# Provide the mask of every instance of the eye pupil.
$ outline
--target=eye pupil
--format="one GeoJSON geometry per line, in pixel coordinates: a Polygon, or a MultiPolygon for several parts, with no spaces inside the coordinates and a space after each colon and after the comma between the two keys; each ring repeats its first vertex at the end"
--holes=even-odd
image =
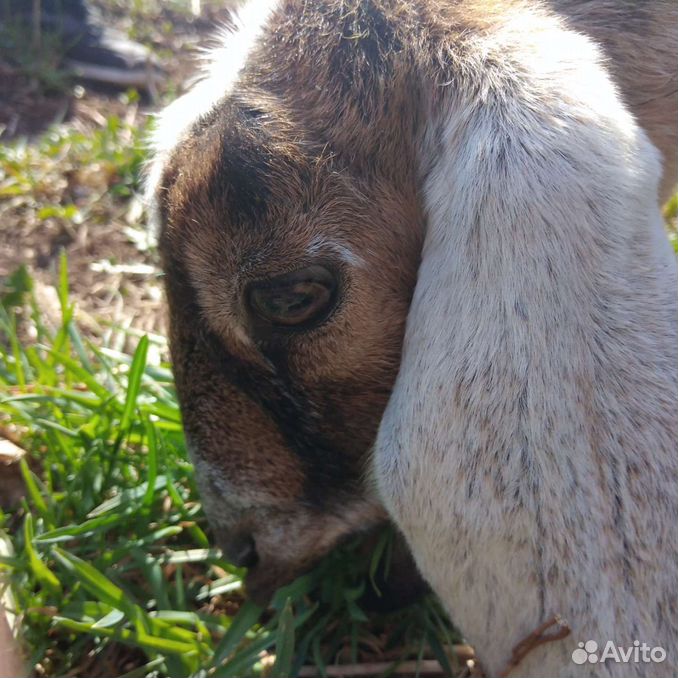
{"type": "Polygon", "coordinates": [[[271,291],[269,297],[265,294],[259,294],[261,304],[270,315],[289,315],[302,312],[322,300],[326,295],[326,288],[319,286],[310,289],[311,283],[301,283],[290,287],[271,291]]]}
{"type": "Polygon", "coordinates": [[[248,298],[250,307],[258,319],[274,325],[291,327],[315,324],[325,319],[333,307],[335,299],[336,283],[333,275],[326,268],[319,266],[313,266],[253,284],[250,288],[248,298]]]}

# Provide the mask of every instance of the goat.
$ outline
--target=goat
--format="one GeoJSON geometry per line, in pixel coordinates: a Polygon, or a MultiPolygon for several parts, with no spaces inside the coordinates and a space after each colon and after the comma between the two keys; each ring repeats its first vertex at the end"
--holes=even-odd
{"type": "Polygon", "coordinates": [[[148,181],[151,211],[157,224],[170,314],[170,344],[187,439],[208,516],[225,551],[238,564],[249,566],[248,589],[262,601],[278,585],[301,573],[345,536],[391,518],[403,533],[419,569],[477,652],[488,675],[674,675],[678,670],[677,328],[676,263],[663,228],[660,206],[676,183],[676,7],[673,2],[405,0],[281,0],[245,6],[240,30],[224,39],[200,83],[161,114],[148,181]],[[632,647],[635,640],[665,648],[663,663],[573,663],[573,650],[587,639],[632,647]],[[559,614],[571,630],[511,661],[513,648],[559,614]]]}

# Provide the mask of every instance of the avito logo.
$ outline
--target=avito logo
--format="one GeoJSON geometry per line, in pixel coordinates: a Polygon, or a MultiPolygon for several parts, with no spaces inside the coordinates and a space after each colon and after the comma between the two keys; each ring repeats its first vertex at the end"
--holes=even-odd
{"type": "Polygon", "coordinates": [[[659,646],[652,647],[635,639],[632,646],[628,647],[617,646],[613,641],[608,640],[600,654],[598,643],[592,639],[585,642],[578,642],[578,648],[572,652],[572,660],[575,664],[596,663],[608,661],[620,663],[662,663],[666,658],[667,654],[665,649],[659,646]]]}

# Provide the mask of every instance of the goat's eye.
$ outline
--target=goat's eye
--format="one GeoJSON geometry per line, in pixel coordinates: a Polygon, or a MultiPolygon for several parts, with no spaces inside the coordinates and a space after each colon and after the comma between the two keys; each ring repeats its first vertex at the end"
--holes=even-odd
{"type": "Polygon", "coordinates": [[[251,284],[247,292],[247,297],[250,308],[259,319],[274,325],[290,327],[306,327],[317,324],[328,316],[335,304],[337,288],[335,277],[328,269],[318,265],[312,266],[251,284]]]}

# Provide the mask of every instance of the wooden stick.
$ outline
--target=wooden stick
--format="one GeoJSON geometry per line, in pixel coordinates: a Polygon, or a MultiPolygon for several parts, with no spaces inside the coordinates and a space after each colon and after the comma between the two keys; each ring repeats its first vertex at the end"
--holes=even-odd
{"type": "Polygon", "coordinates": [[[568,636],[571,632],[569,626],[557,615],[545,622],[527,636],[514,647],[509,662],[503,671],[499,674],[499,678],[506,678],[534,648],[540,645],[562,639],[568,636]],[[546,635],[545,631],[554,626],[558,627],[551,633],[546,635]]]}
{"type": "MultiPolygon", "coordinates": [[[[437,660],[411,660],[400,663],[393,669],[395,661],[370,662],[355,664],[329,665],[325,667],[327,676],[331,678],[377,675],[389,669],[389,674],[398,675],[416,674],[425,675],[446,675],[437,660]]],[[[448,654],[451,648],[452,653],[459,660],[462,665],[467,664],[468,660],[473,660],[475,656],[474,648],[467,644],[455,644],[451,646],[446,646],[448,654]]],[[[298,675],[302,678],[313,678],[320,675],[316,666],[303,666],[298,675]]]]}
{"type": "MultiPolygon", "coordinates": [[[[437,660],[424,660],[418,661],[413,660],[402,662],[393,669],[393,662],[381,662],[338,665],[330,665],[325,667],[325,674],[331,678],[346,678],[377,675],[381,674],[388,670],[391,675],[415,675],[444,676],[445,672],[437,660]]],[[[317,667],[313,666],[303,666],[298,673],[300,678],[315,678],[321,675],[317,667]]]]}

